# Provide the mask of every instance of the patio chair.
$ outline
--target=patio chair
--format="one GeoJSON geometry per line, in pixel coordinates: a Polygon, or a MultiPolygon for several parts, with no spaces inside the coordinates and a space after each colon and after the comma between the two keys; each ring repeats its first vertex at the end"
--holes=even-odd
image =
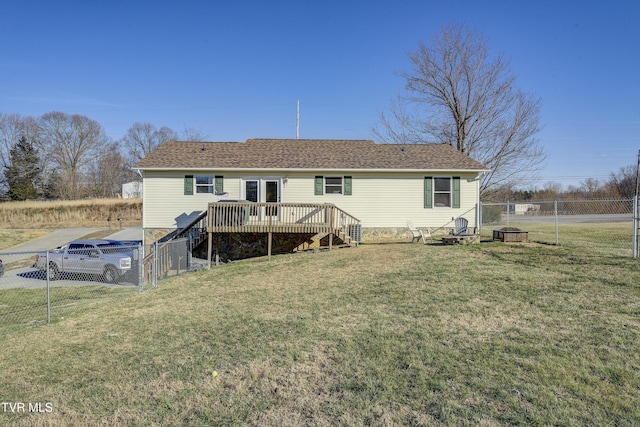
{"type": "Polygon", "coordinates": [[[422,239],[423,243],[426,244],[426,240],[427,236],[433,243],[433,239],[432,237],[429,229],[424,230],[418,229],[415,226],[411,220],[407,220],[407,226],[409,229],[412,235],[412,243],[418,240],[418,239],[422,239]]]}
{"type": "Polygon", "coordinates": [[[457,236],[469,234],[468,227],[468,222],[467,218],[459,217],[455,219],[454,231],[453,229],[452,234],[457,236]]]}

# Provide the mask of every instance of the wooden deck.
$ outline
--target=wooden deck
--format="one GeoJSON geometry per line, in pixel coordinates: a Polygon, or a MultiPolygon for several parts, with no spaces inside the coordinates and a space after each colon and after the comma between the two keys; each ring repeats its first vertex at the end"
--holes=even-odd
{"type": "Polygon", "coordinates": [[[361,224],[359,220],[332,204],[255,203],[249,202],[218,202],[209,204],[207,209],[185,227],[166,236],[157,242],[161,244],[180,238],[188,239],[190,252],[199,247],[204,241],[208,241],[207,255],[210,265],[214,254],[216,263],[220,252],[220,242],[232,235],[236,239],[245,239],[241,244],[247,244],[251,240],[255,241],[257,237],[267,238],[267,255],[271,257],[273,240],[282,247],[296,241],[307,241],[310,237],[317,236],[322,245],[331,249],[335,242],[349,245],[358,244],[361,239],[361,224]]]}
{"type": "Polygon", "coordinates": [[[268,256],[271,257],[273,234],[323,235],[328,237],[328,248],[332,248],[334,236],[348,244],[359,243],[361,231],[359,220],[332,204],[265,203],[241,202],[217,202],[209,204],[207,213],[208,253],[209,260],[211,263],[215,242],[214,235],[225,233],[263,233],[268,235],[268,256]]]}

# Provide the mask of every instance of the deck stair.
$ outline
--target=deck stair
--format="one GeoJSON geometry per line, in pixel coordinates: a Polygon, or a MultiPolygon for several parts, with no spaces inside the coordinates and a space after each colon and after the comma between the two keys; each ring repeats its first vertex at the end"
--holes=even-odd
{"type": "Polygon", "coordinates": [[[207,211],[204,211],[185,226],[169,234],[158,240],[159,243],[162,243],[182,238],[186,238],[189,239],[190,245],[190,250],[196,248],[208,239],[207,228],[207,211]]]}
{"type": "Polygon", "coordinates": [[[332,248],[358,245],[361,240],[361,224],[358,219],[332,204],[263,203],[243,202],[217,202],[209,204],[208,209],[200,214],[184,227],[160,239],[159,244],[181,238],[187,238],[191,252],[198,252],[211,261],[222,253],[231,259],[285,252],[307,247],[332,248]],[[208,242],[206,251],[202,246],[208,242]]]}

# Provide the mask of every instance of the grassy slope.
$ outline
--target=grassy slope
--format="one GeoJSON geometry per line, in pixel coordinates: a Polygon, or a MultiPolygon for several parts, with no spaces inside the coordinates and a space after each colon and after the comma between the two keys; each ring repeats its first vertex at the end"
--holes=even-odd
{"type": "Polygon", "coordinates": [[[635,259],[597,256],[583,250],[490,244],[456,247],[392,244],[364,245],[356,249],[278,256],[271,261],[249,260],[161,283],[161,288],[96,308],[75,317],[1,338],[0,385],[2,401],[51,402],[53,413],[12,415],[0,412],[0,424],[33,425],[344,425],[550,425],[636,425],[640,423],[640,356],[636,351],[640,342],[640,267],[635,259]]]}

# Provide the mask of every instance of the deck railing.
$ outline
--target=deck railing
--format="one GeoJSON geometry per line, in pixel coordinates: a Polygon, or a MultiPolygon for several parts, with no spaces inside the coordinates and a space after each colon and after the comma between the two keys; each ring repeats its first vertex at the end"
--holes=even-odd
{"type": "Polygon", "coordinates": [[[241,232],[276,233],[323,233],[347,236],[351,239],[355,239],[359,233],[360,221],[343,210],[332,204],[271,203],[235,202],[217,202],[209,204],[207,219],[207,231],[211,233],[237,233],[241,232]]]}

